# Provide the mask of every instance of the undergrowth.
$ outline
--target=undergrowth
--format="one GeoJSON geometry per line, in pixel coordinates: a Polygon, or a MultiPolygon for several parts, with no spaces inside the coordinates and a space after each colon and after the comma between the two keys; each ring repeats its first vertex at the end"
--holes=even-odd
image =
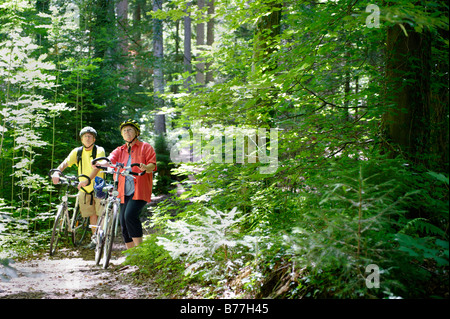
{"type": "Polygon", "coordinates": [[[152,275],[170,296],[188,296],[194,290],[203,297],[268,298],[448,298],[448,177],[430,171],[414,172],[403,162],[397,159],[379,158],[375,160],[356,160],[352,159],[336,161],[314,174],[307,174],[288,185],[282,175],[272,178],[260,178],[243,170],[237,175],[235,166],[221,170],[217,167],[207,169],[196,175],[196,183],[190,183],[185,193],[156,208],[150,224],[157,232],[149,236],[140,247],[129,252],[127,262],[138,265],[142,272],[152,275]],[[240,176],[234,180],[227,176],[240,176]]]}

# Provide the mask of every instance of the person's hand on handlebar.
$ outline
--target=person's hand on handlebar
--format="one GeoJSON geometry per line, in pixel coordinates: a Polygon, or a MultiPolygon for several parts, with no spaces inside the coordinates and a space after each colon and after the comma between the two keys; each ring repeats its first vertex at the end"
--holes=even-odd
{"type": "Polygon", "coordinates": [[[148,173],[152,172],[154,170],[155,166],[153,163],[151,163],[147,165],[146,165],[142,163],[139,165],[139,169],[142,171],[144,171],[148,173]]]}
{"type": "Polygon", "coordinates": [[[87,187],[85,186],[89,185],[89,181],[88,180],[84,180],[79,182],[77,187],[79,190],[83,187],[87,187]]]}
{"type": "Polygon", "coordinates": [[[59,172],[54,172],[51,177],[52,177],[52,181],[54,185],[55,183],[55,185],[59,183],[60,179],[60,175],[59,172]]]}
{"type": "Polygon", "coordinates": [[[95,164],[93,159],[91,162],[91,165],[92,169],[97,169],[98,171],[99,167],[107,165],[107,162],[103,160],[101,161],[96,162],[95,164]]]}

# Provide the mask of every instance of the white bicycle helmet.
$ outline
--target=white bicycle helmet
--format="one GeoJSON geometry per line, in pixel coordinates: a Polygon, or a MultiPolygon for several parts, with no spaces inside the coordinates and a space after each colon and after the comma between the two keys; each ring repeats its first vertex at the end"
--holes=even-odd
{"type": "Polygon", "coordinates": [[[97,133],[95,129],[89,126],[84,127],[82,130],[81,130],[79,135],[80,137],[80,138],[86,133],[90,133],[94,134],[95,137],[97,137],[97,133]]]}

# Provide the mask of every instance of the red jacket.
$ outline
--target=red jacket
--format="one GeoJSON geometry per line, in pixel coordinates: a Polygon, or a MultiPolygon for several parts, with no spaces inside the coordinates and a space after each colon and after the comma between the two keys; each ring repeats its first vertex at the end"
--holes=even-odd
{"type": "MultiPolygon", "coordinates": [[[[150,144],[137,140],[131,149],[131,163],[142,163],[146,165],[152,163],[156,165],[156,154],[153,148],[150,144]]],[[[135,176],[134,183],[135,181],[135,192],[132,200],[143,200],[149,203],[151,199],[153,180],[153,173],[147,173],[141,176],[135,176]]],[[[127,164],[129,155],[128,150],[128,146],[125,144],[116,148],[109,156],[109,158],[114,165],[116,162],[127,164]]],[[[118,186],[119,196],[121,200],[121,203],[124,203],[125,176],[119,175],[119,182],[118,186]]],[[[138,173],[142,171],[137,167],[133,167],[133,171],[138,173]]],[[[156,172],[156,166],[154,170],[156,172]]]]}

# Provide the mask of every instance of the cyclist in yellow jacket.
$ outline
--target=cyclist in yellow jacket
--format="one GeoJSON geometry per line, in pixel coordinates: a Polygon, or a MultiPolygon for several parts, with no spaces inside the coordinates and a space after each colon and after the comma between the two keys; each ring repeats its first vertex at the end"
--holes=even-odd
{"type": "MultiPolygon", "coordinates": [[[[94,181],[95,176],[99,176],[103,178],[103,173],[98,169],[92,167],[91,162],[96,157],[105,157],[105,148],[95,145],[97,133],[94,128],[87,126],[80,131],[81,142],[83,146],[72,150],[65,160],[56,168],[61,171],[61,172],[75,164],[78,168],[78,175],[84,174],[90,177],[92,181],[94,181]]],[[[79,183],[78,187],[79,191],[78,198],[81,215],[84,217],[90,217],[90,225],[96,225],[98,216],[100,216],[102,212],[101,200],[94,196],[93,187],[93,182],[90,185],[86,186],[88,180],[84,180],[79,183]]],[[[52,176],[52,180],[55,185],[59,182],[59,175],[56,171],[52,176]]]]}

